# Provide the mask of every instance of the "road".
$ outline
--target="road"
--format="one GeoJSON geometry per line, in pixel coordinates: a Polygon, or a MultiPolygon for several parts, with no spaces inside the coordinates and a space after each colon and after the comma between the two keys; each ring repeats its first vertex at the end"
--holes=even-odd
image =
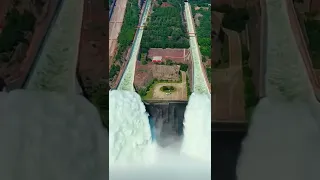
{"type": "Polygon", "coordinates": [[[121,30],[126,9],[127,1],[128,0],[117,0],[114,9],[113,14],[111,17],[109,24],[109,68],[111,67],[113,58],[114,57],[117,46],[117,39],[121,30]]]}
{"type": "Polygon", "coordinates": [[[193,61],[193,92],[198,93],[205,93],[210,94],[210,91],[208,86],[208,82],[206,76],[205,70],[201,61],[201,54],[198,45],[197,38],[195,32],[195,28],[192,16],[191,8],[189,4],[190,3],[185,2],[185,12],[187,23],[187,27],[189,35],[190,48],[193,61]]]}
{"type": "Polygon", "coordinates": [[[295,99],[306,100],[315,99],[312,85],[309,79],[307,70],[297,44],[295,38],[290,22],[288,8],[286,1],[270,0],[266,0],[267,28],[266,57],[266,72],[265,77],[266,81],[266,96],[272,99],[295,99]]]}
{"type": "Polygon", "coordinates": [[[63,92],[77,93],[80,88],[76,78],[76,68],[78,56],[78,51],[82,21],[83,5],[84,0],[69,0],[63,2],[62,6],[58,15],[45,41],[43,48],[39,53],[37,62],[27,81],[26,85],[26,89],[41,90],[63,92]]]}
{"type": "Polygon", "coordinates": [[[123,74],[122,75],[121,79],[117,88],[119,90],[135,91],[133,84],[134,80],[135,68],[136,63],[138,54],[139,53],[140,45],[143,33],[143,26],[141,25],[145,24],[151,5],[151,0],[147,0],[144,9],[142,16],[142,17],[139,24],[134,38],[128,63],[123,74]]]}

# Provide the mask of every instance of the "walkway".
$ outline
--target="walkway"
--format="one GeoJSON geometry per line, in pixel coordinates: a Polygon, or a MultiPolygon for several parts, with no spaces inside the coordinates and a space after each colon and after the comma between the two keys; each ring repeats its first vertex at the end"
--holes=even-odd
{"type": "Polygon", "coordinates": [[[114,8],[114,11],[109,23],[109,68],[111,67],[113,58],[115,54],[118,42],[117,39],[121,30],[125,14],[127,2],[127,0],[117,0],[116,4],[114,8]]]}

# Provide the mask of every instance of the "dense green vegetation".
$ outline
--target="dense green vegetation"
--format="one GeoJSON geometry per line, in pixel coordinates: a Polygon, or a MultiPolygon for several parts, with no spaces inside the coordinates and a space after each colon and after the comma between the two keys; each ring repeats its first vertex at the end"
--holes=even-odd
{"type": "Polygon", "coordinates": [[[309,41],[310,54],[312,61],[313,67],[316,69],[320,69],[320,21],[310,19],[305,22],[305,24],[307,33],[309,41]]]}
{"type": "Polygon", "coordinates": [[[239,32],[243,31],[246,28],[246,24],[249,19],[249,15],[246,9],[242,8],[238,9],[235,9],[230,12],[231,13],[226,13],[223,18],[222,23],[223,27],[239,32]]]}
{"type": "Polygon", "coordinates": [[[188,69],[188,65],[186,64],[182,64],[181,62],[180,67],[180,71],[185,71],[185,73],[188,69]]]}
{"type": "Polygon", "coordinates": [[[210,82],[211,84],[212,76],[212,71],[211,67],[206,67],[206,71],[209,83],[210,82]]]}
{"type": "Polygon", "coordinates": [[[225,14],[223,19],[222,22],[223,27],[239,32],[243,31],[245,29],[247,21],[249,20],[249,16],[248,11],[244,8],[237,8],[239,9],[234,8],[229,5],[223,5],[219,6],[214,6],[212,7],[213,11],[215,11],[220,12],[225,14]]]}
{"type": "Polygon", "coordinates": [[[141,44],[141,49],[142,53],[146,53],[149,48],[189,48],[189,44],[185,28],[182,23],[182,8],[179,3],[183,1],[175,0],[167,0],[173,6],[169,7],[162,7],[158,6],[153,8],[153,12],[150,19],[145,28],[141,44]]]}
{"type": "Polygon", "coordinates": [[[138,1],[136,0],[128,0],[127,6],[123,23],[118,39],[118,49],[116,57],[115,57],[117,61],[121,60],[121,59],[128,48],[132,43],[135,33],[137,25],[138,27],[139,17],[139,12],[138,1]]]}
{"type": "Polygon", "coordinates": [[[223,36],[222,36],[221,40],[222,40],[221,57],[215,64],[214,62],[214,68],[225,69],[223,68],[228,68],[229,66],[229,43],[228,36],[224,33],[222,32],[224,31],[220,31],[225,35],[223,36]]]}
{"type": "MultiPolygon", "coordinates": [[[[196,10],[193,8],[192,7],[193,16],[195,17],[196,14],[200,14],[203,16],[196,18],[199,20],[200,24],[199,26],[196,26],[197,38],[200,49],[201,54],[210,58],[211,58],[211,10],[210,8],[207,10],[201,8],[201,9],[196,10]]],[[[202,59],[205,60],[205,58],[202,59]]]]}
{"type": "Polygon", "coordinates": [[[166,92],[174,92],[176,89],[172,86],[162,86],[160,89],[161,91],[166,92]]]}
{"type": "Polygon", "coordinates": [[[111,67],[109,75],[109,79],[112,80],[116,74],[120,71],[120,66],[118,65],[112,64],[111,67]]]}
{"type": "Polygon", "coordinates": [[[252,80],[252,71],[249,64],[248,60],[250,55],[248,50],[246,46],[244,45],[242,45],[242,63],[244,86],[245,105],[246,115],[248,119],[250,119],[253,108],[257,105],[259,99],[258,98],[256,94],[255,87],[252,80]]]}
{"type": "Polygon", "coordinates": [[[189,0],[189,3],[192,4],[197,4],[199,6],[204,7],[208,7],[209,5],[207,4],[211,4],[211,0],[189,0]]]}
{"type": "Polygon", "coordinates": [[[109,114],[108,107],[109,98],[108,93],[109,91],[108,86],[106,83],[102,83],[94,87],[93,88],[92,92],[90,92],[89,100],[91,101],[98,110],[100,114],[100,117],[102,121],[104,126],[108,128],[109,124],[108,119],[109,119],[108,114],[109,114]]]}
{"type": "Polygon", "coordinates": [[[187,91],[187,97],[189,98],[192,93],[191,90],[189,80],[188,74],[186,77],[187,91]]]}
{"type": "MultiPolygon", "coordinates": [[[[5,25],[0,36],[0,53],[13,51],[16,45],[20,42],[24,42],[29,43],[24,39],[25,37],[25,33],[28,32],[32,32],[34,29],[36,19],[33,15],[33,14],[27,11],[24,11],[21,15],[17,9],[13,8],[6,14],[5,21],[5,25]]],[[[7,62],[10,59],[6,59],[7,62]]]]}

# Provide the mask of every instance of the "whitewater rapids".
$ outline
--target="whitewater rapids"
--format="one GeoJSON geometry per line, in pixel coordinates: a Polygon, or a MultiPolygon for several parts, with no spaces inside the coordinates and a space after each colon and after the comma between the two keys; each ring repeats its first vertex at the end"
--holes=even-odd
{"type": "Polygon", "coordinates": [[[185,113],[184,128],[184,134],[181,152],[182,153],[190,157],[195,158],[202,161],[211,162],[211,94],[202,94],[192,93],[189,100],[185,113]]]}
{"type": "Polygon", "coordinates": [[[320,117],[320,106],[315,98],[312,87],[308,78],[302,58],[289,23],[288,13],[286,7],[286,1],[274,0],[266,0],[267,4],[268,30],[268,34],[266,72],[266,93],[267,97],[261,100],[256,108],[252,118],[248,134],[243,143],[240,158],[238,159],[237,174],[239,180],[316,180],[320,179],[320,133],[319,129],[320,117]]]}
{"type": "Polygon", "coordinates": [[[142,101],[140,96],[135,92],[130,91],[114,90],[109,91],[109,159],[109,164],[113,166],[117,165],[144,164],[149,164],[155,162],[156,144],[152,142],[152,138],[151,129],[149,123],[148,114],[142,101]]]}

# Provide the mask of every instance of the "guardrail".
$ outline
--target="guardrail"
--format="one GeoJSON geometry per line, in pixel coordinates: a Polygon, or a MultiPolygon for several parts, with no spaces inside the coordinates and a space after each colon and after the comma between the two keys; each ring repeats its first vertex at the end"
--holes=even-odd
{"type": "Polygon", "coordinates": [[[300,52],[304,61],[305,66],[311,82],[315,87],[312,87],[318,89],[320,88],[320,84],[319,80],[316,75],[314,71],[311,58],[309,53],[308,44],[307,46],[305,39],[304,41],[304,36],[300,25],[299,20],[294,7],[293,1],[289,0],[286,0],[287,4],[288,11],[289,15],[289,19],[293,18],[292,22],[294,23],[294,27],[296,27],[296,31],[299,33],[294,33],[295,35],[296,42],[298,46],[300,52]],[[291,14],[293,16],[290,16],[290,12],[291,14]]]}
{"type": "Polygon", "coordinates": [[[113,2],[111,6],[111,9],[109,9],[109,20],[110,20],[113,14],[114,8],[117,0],[113,0],[113,2]]]}
{"type": "Polygon", "coordinates": [[[268,28],[267,19],[266,4],[266,0],[260,0],[261,15],[260,20],[260,30],[261,28],[260,35],[260,64],[259,70],[260,68],[259,81],[259,98],[262,98],[266,96],[265,93],[265,83],[266,65],[266,56],[267,38],[267,26],[268,28]]]}

